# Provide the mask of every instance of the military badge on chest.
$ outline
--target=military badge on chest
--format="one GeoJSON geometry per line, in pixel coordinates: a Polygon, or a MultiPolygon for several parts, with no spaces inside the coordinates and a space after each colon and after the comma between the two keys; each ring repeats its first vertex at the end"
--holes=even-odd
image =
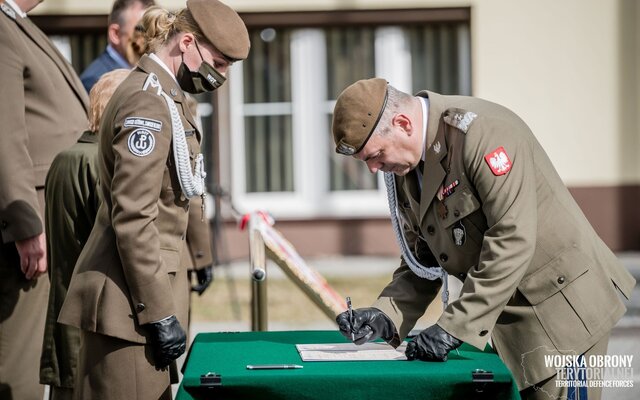
{"type": "Polygon", "coordinates": [[[459,180],[457,179],[450,184],[441,186],[436,195],[438,200],[438,203],[436,207],[438,215],[442,219],[446,219],[448,215],[448,209],[446,205],[445,201],[447,197],[454,193],[455,189],[459,184],[459,180]]]}
{"type": "Polygon", "coordinates": [[[461,221],[459,221],[453,226],[452,233],[452,237],[455,245],[460,246],[464,245],[464,244],[466,240],[466,230],[464,226],[461,221]]]}

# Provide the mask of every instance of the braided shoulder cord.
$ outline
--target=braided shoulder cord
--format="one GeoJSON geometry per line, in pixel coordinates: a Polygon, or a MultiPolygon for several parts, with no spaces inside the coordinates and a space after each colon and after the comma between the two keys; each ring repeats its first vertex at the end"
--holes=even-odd
{"type": "Polygon", "coordinates": [[[414,256],[408,245],[399,221],[400,219],[397,204],[397,197],[394,173],[384,172],[384,178],[393,230],[395,235],[403,257],[408,266],[415,274],[421,278],[432,280],[441,279],[443,284],[442,295],[443,306],[446,307],[448,300],[448,284],[447,279],[448,275],[446,271],[439,266],[435,267],[424,267],[414,256]]]}

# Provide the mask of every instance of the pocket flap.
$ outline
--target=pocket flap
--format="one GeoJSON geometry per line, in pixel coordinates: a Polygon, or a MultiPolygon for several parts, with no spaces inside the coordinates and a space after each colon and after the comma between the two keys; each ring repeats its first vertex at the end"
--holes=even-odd
{"type": "Polygon", "coordinates": [[[561,253],[561,254],[554,259],[533,273],[524,277],[518,288],[526,298],[530,304],[534,305],[538,304],[556,293],[567,286],[577,278],[588,271],[592,262],[589,257],[577,248],[573,247],[561,253]]]}
{"type": "Polygon", "coordinates": [[[180,256],[179,252],[173,249],[161,248],[160,251],[160,256],[163,261],[168,273],[174,273],[178,271],[179,267],[180,260],[180,256]]]}
{"type": "Polygon", "coordinates": [[[480,203],[468,187],[458,188],[450,197],[445,200],[448,212],[446,217],[443,221],[443,225],[446,229],[454,223],[474,212],[480,208],[480,203]]]}

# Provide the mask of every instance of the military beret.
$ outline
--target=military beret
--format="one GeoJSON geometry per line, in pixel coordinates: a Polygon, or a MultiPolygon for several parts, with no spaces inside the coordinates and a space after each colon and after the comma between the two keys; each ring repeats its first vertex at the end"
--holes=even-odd
{"type": "Polygon", "coordinates": [[[358,81],[348,87],[339,95],[334,109],[332,125],[332,130],[336,147],[336,152],[345,155],[352,155],[362,150],[375,129],[383,113],[387,100],[387,80],[379,78],[358,81]]]}
{"type": "Polygon", "coordinates": [[[247,58],[249,52],[250,44],[249,38],[246,26],[238,14],[234,10],[218,0],[187,0],[187,7],[207,40],[212,44],[226,57],[233,60],[242,60],[247,58]]]}

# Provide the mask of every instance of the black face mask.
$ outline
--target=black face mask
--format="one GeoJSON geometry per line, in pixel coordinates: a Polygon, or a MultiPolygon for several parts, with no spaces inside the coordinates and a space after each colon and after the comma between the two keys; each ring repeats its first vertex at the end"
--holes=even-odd
{"type": "Polygon", "coordinates": [[[194,42],[202,61],[198,71],[191,71],[182,60],[182,62],[177,73],[176,79],[183,90],[189,93],[196,94],[213,91],[220,87],[227,79],[221,74],[210,64],[205,61],[204,60],[197,44],[197,42],[194,42]]]}

